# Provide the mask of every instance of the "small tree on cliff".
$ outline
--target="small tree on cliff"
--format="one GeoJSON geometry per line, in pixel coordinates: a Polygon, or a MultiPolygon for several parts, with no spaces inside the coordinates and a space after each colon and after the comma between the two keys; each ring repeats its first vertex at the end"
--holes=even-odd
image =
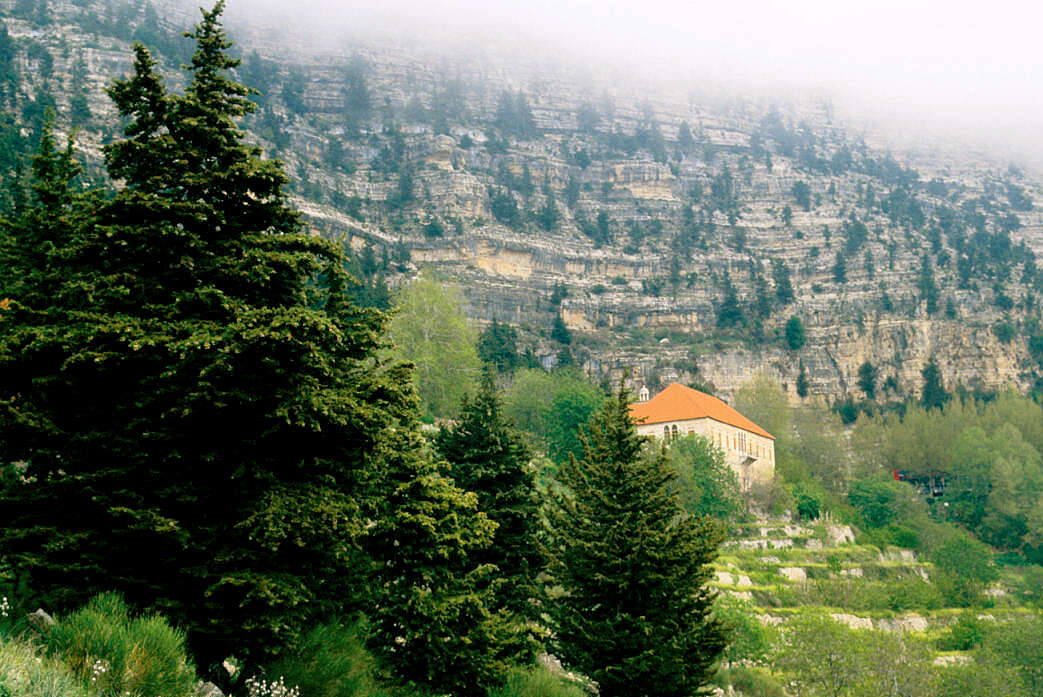
{"type": "Polygon", "coordinates": [[[951,396],[944,388],[941,370],[932,357],[921,371],[923,382],[921,401],[922,405],[927,409],[943,407],[949,400],[951,396]]]}
{"type": "Polygon", "coordinates": [[[684,516],[669,486],[673,477],[662,450],[642,455],[643,438],[638,435],[629,414],[627,393],[622,390],[593,417],[582,460],[571,459],[558,474],[561,490],[547,510],[549,570],[552,584],[561,585],[565,595],[549,606],[554,634],[554,653],[567,665],[597,681],[601,697],[623,697],[639,693],[664,697],[685,697],[708,692],[713,669],[726,643],[722,626],[710,616],[714,595],[707,587],[711,572],[708,566],[723,535],[716,522],[684,516]]]}

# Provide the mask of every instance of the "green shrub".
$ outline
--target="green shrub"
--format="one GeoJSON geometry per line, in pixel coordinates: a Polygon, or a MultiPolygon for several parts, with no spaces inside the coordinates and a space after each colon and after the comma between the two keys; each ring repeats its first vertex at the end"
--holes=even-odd
{"type": "Polygon", "coordinates": [[[513,673],[502,688],[490,691],[489,697],[586,697],[586,693],[580,685],[554,673],[542,666],[529,670],[518,670],[513,673]]]}
{"type": "Polygon", "coordinates": [[[978,646],[983,642],[987,629],[982,620],[978,620],[974,614],[969,613],[961,616],[954,624],[950,626],[946,633],[939,637],[936,642],[937,648],[943,651],[968,651],[978,646]]]}
{"type": "Polygon", "coordinates": [[[60,656],[78,677],[89,682],[95,692],[103,697],[179,697],[193,694],[196,676],[186,657],[184,633],[171,627],[163,617],[154,615],[132,618],[121,596],[114,593],[104,593],[95,597],[83,608],[57,623],[46,636],[50,655],[60,656]]]}
{"type": "Polygon", "coordinates": [[[909,577],[888,583],[887,587],[889,595],[889,609],[896,611],[915,610],[936,610],[944,606],[945,600],[942,594],[936,586],[918,577],[909,577]]]}
{"type": "Polygon", "coordinates": [[[728,637],[728,643],[723,655],[724,660],[731,664],[746,661],[763,661],[768,655],[777,633],[773,627],[764,624],[758,619],[756,611],[751,604],[728,596],[720,596],[715,605],[714,616],[724,624],[728,637]]]}
{"type": "Polygon", "coordinates": [[[736,666],[726,671],[728,680],[733,689],[746,697],[784,697],[785,693],[781,685],[766,670],[743,666],[736,666]]]}
{"type": "Polygon", "coordinates": [[[822,493],[813,483],[807,482],[800,482],[792,488],[792,497],[795,502],[797,514],[800,520],[807,521],[819,519],[822,507],[822,493]]]}
{"type": "Polygon", "coordinates": [[[374,677],[374,659],[365,648],[360,624],[335,621],[315,627],[306,635],[297,649],[268,666],[265,671],[269,678],[277,680],[281,678],[287,686],[296,686],[301,694],[310,697],[365,697],[381,694],[374,677]]]}
{"type": "Polygon", "coordinates": [[[934,610],[944,606],[944,598],[937,588],[918,577],[908,577],[891,581],[872,581],[838,578],[813,580],[801,585],[780,588],[777,592],[782,606],[818,606],[842,608],[857,612],[922,610],[934,610]]]}
{"type": "Polygon", "coordinates": [[[40,655],[36,647],[24,641],[14,639],[0,640],[0,697],[87,697],[83,679],[78,678],[60,659],[40,655]]]}
{"type": "Polygon", "coordinates": [[[1016,589],[1018,596],[1022,602],[1029,606],[1040,607],[1043,603],[1043,567],[1036,565],[1030,565],[1025,568],[1016,589]]]}
{"type": "Polygon", "coordinates": [[[893,524],[885,528],[889,535],[893,545],[899,547],[911,549],[918,549],[920,545],[920,537],[918,533],[911,528],[904,525],[897,524],[893,524]]]}
{"type": "Polygon", "coordinates": [[[950,605],[964,607],[971,606],[983,602],[982,593],[985,587],[998,577],[991,550],[983,544],[965,533],[960,533],[951,537],[932,552],[931,560],[937,568],[932,577],[950,605]]]}

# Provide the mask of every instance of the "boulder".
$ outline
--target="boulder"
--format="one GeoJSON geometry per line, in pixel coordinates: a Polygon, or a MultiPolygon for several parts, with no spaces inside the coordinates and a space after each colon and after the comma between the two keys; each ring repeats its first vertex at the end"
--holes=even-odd
{"type": "Polygon", "coordinates": [[[717,571],[715,574],[717,582],[723,585],[734,585],[735,582],[732,574],[727,572],[717,571]]]}
{"type": "Polygon", "coordinates": [[[853,531],[850,526],[844,525],[828,525],[826,530],[832,544],[836,545],[855,541],[855,536],[853,531]]]}
{"type": "Polygon", "coordinates": [[[28,621],[38,632],[45,633],[57,623],[45,610],[39,608],[34,612],[26,616],[28,621]]]}
{"type": "Polygon", "coordinates": [[[790,581],[806,581],[807,577],[805,569],[801,567],[783,567],[779,569],[779,573],[790,581]]]}
{"type": "Polygon", "coordinates": [[[854,615],[841,613],[834,613],[830,615],[836,621],[844,624],[853,629],[873,629],[873,624],[872,619],[868,618],[860,617],[854,615]]]}
{"type": "Polygon", "coordinates": [[[194,697],[224,697],[223,693],[214,683],[201,681],[197,683],[194,693],[194,697]]]}
{"type": "Polygon", "coordinates": [[[909,631],[920,632],[928,631],[929,626],[928,622],[924,617],[914,614],[910,614],[890,619],[881,619],[877,621],[877,628],[879,629],[897,632],[905,632],[909,631]]]}
{"type": "Polygon", "coordinates": [[[972,662],[972,657],[967,655],[944,655],[942,656],[937,656],[933,661],[933,665],[939,666],[962,665],[972,662]]]}

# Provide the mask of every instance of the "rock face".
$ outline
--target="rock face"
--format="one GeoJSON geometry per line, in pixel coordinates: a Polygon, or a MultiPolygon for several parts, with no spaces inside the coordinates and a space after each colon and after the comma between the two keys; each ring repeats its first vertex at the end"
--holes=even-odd
{"type": "MultiPolygon", "coordinates": [[[[615,379],[625,373],[654,391],[673,380],[709,386],[726,399],[754,374],[767,371],[797,400],[798,375],[805,373],[808,393],[836,399],[865,397],[857,372],[868,361],[878,370],[877,398],[918,395],[923,365],[935,359],[949,389],[1028,388],[1039,374],[1043,340],[1037,322],[1042,274],[1036,274],[1034,253],[1043,249],[1040,176],[957,152],[892,153],[874,134],[844,123],[827,102],[797,97],[781,103],[624,79],[580,77],[565,66],[526,64],[489,55],[435,55],[425,46],[353,41],[328,52],[299,37],[246,23],[234,26],[244,54],[257,53],[239,72],[263,90],[261,113],[247,123],[260,143],[285,161],[294,182],[295,200],[314,232],[343,238],[355,248],[402,256],[385,271],[396,284],[421,267],[433,267],[461,284],[475,322],[506,321],[519,327],[523,340],[549,363],[561,347],[547,337],[556,315],[573,334],[572,352],[590,374],[615,379]],[[802,319],[803,341],[787,341],[782,328],[793,316],[802,319]],[[503,94],[525,95],[528,113],[515,113],[503,94]],[[360,106],[357,85],[363,84],[367,108],[360,106]]],[[[90,17],[106,11],[100,2],[53,3],[51,25],[38,26],[9,12],[2,20],[18,43],[22,105],[44,84],[57,86],[59,112],[68,105],[75,60],[84,57],[93,119],[80,134],[80,147],[94,163],[115,120],[100,87],[130,68],[129,38],[147,21],[139,9],[126,14],[125,26],[91,24],[90,17]],[[45,75],[32,46],[44,47],[53,59],[52,76],[45,75]]],[[[187,26],[193,7],[171,0],[155,3],[164,32],[187,26]]]]}
{"type": "Polygon", "coordinates": [[[833,613],[829,616],[836,621],[845,624],[853,629],[873,629],[873,622],[871,618],[861,617],[855,615],[843,613],[833,613]]]}
{"type": "Polygon", "coordinates": [[[28,614],[26,618],[30,625],[40,632],[46,634],[56,623],[52,616],[41,608],[38,608],[35,612],[28,614]]]}

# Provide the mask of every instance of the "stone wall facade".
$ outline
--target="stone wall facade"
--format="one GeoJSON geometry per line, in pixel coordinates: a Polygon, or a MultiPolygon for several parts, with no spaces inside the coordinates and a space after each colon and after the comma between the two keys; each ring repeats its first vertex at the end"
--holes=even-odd
{"type": "Polygon", "coordinates": [[[768,484],[773,479],[775,464],[774,441],[743,429],[708,418],[701,418],[650,424],[638,424],[638,434],[660,438],[673,438],[691,434],[704,436],[724,452],[726,462],[736,473],[742,490],[747,491],[755,484],[768,484]]]}

